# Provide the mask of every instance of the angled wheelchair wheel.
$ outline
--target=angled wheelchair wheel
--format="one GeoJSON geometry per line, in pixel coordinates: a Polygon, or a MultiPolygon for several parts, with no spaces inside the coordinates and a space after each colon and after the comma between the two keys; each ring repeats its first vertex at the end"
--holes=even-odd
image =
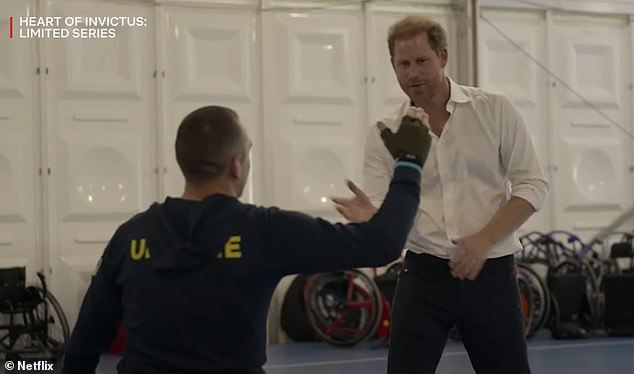
{"type": "Polygon", "coordinates": [[[551,303],[549,290],[539,275],[527,264],[521,262],[517,264],[518,274],[518,283],[520,291],[520,299],[523,315],[524,313],[525,335],[528,337],[532,336],[545,325],[550,314],[551,303]]]}
{"type": "Polygon", "coordinates": [[[38,358],[55,360],[61,357],[64,344],[68,341],[70,333],[68,323],[59,302],[51,293],[45,293],[40,287],[28,287],[29,291],[38,298],[39,302],[29,308],[22,308],[19,314],[15,315],[11,324],[6,325],[8,334],[0,339],[0,352],[4,352],[7,359],[34,359],[38,358]]]}
{"type": "Polygon", "coordinates": [[[5,359],[35,359],[39,358],[52,360],[56,360],[61,356],[63,346],[69,338],[69,328],[66,318],[60,305],[56,298],[47,290],[43,275],[39,274],[42,286],[24,286],[23,282],[5,288],[5,292],[0,305],[0,357],[4,356],[5,359]]]}
{"type": "Polygon", "coordinates": [[[62,308],[57,299],[48,291],[45,296],[46,302],[46,307],[43,303],[40,307],[39,314],[41,319],[42,327],[39,331],[39,342],[43,347],[50,352],[52,356],[58,356],[62,354],[62,349],[64,345],[70,338],[70,331],[68,323],[62,308]]]}
{"type": "Polygon", "coordinates": [[[379,324],[381,315],[381,294],[374,281],[361,271],[354,269],[339,272],[315,274],[309,277],[304,288],[304,294],[309,322],[321,338],[328,343],[339,346],[350,346],[358,343],[374,335],[379,324]]]}
{"type": "Polygon", "coordinates": [[[534,297],[534,292],[531,288],[527,281],[523,277],[518,277],[519,289],[520,295],[520,302],[521,312],[523,317],[524,335],[528,337],[531,333],[531,329],[533,325],[533,320],[531,310],[531,301],[534,297]]]}

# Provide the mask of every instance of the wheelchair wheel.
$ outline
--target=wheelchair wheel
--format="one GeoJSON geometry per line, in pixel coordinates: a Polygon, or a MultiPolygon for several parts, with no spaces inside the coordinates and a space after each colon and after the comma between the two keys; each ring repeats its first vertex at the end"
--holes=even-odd
{"type": "Polygon", "coordinates": [[[526,280],[518,276],[519,289],[520,295],[520,302],[521,312],[523,317],[524,335],[529,336],[531,332],[531,328],[533,324],[532,320],[531,307],[530,303],[534,296],[533,290],[531,290],[530,286],[526,280]]]}
{"type": "Polygon", "coordinates": [[[59,302],[50,292],[45,292],[41,287],[26,287],[27,292],[38,302],[31,303],[28,307],[22,306],[21,310],[15,312],[13,325],[6,325],[10,335],[3,339],[0,349],[0,353],[4,353],[6,359],[35,359],[39,358],[55,360],[61,357],[64,344],[68,341],[70,333],[67,321],[59,302]]]}
{"type": "Polygon", "coordinates": [[[520,262],[517,266],[518,270],[518,280],[520,292],[520,299],[522,302],[522,308],[526,309],[525,320],[525,333],[527,337],[534,335],[537,331],[545,325],[550,313],[551,303],[549,290],[539,275],[528,265],[520,262]]]}
{"type": "Polygon", "coordinates": [[[48,291],[46,294],[46,307],[42,304],[40,312],[40,316],[46,327],[40,331],[39,339],[42,344],[55,356],[61,355],[63,346],[70,339],[70,331],[68,323],[62,308],[57,299],[48,291]]]}
{"type": "Polygon", "coordinates": [[[381,294],[374,281],[359,270],[353,269],[340,272],[316,274],[308,278],[304,289],[308,318],[312,326],[320,337],[328,343],[339,346],[350,346],[358,343],[374,335],[380,321],[381,311],[381,294]]]}

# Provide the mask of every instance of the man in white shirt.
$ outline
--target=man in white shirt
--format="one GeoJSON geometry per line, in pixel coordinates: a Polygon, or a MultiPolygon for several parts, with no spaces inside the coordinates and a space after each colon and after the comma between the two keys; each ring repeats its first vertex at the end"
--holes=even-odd
{"type": "MultiPolygon", "coordinates": [[[[432,136],[431,148],[421,178],[421,199],[414,228],[410,233],[404,267],[400,276],[393,305],[388,374],[405,373],[426,374],[435,372],[451,328],[456,324],[477,374],[522,374],[530,372],[523,329],[513,253],[521,249],[515,231],[544,203],[548,184],[523,121],[507,98],[475,88],[458,85],[443,73],[448,59],[446,33],[438,23],[424,17],[407,17],[390,27],[388,43],[392,64],[400,86],[409,98],[391,116],[380,121],[394,132],[404,114],[412,106],[422,108],[426,113],[432,136]]],[[[384,197],[395,165],[393,159],[382,144],[378,129],[373,125],[367,138],[364,168],[365,190],[376,207],[384,197]]],[[[340,202],[339,211],[352,221],[366,221],[375,209],[361,207],[366,201],[340,202]],[[357,208],[348,209],[346,203],[357,208]]]]}

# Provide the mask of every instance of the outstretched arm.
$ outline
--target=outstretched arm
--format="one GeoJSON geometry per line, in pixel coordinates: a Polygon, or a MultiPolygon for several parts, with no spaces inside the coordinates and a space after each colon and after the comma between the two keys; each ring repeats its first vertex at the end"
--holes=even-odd
{"type": "MultiPolygon", "coordinates": [[[[429,148],[431,139],[427,130],[415,114],[404,118],[397,133],[393,133],[388,129],[382,128],[381,136],[390,153],[397,161],[388,193],[381,207],[365,223],[334,224],[297,213],[277,211],[271,220],[271,245],[276,248],[278,268],[284,274],[302,272],[306,273],[337,270],[352,267],[382,266],[397,258],[401,253],[417,212],[420,196],[420,181],[421,173],[429,148]]],[[[351,187],[357,196],[352,201],[356,199],[359,204],[356,208],[372,208],[366,195],[352,184],[351,187]]],[[[340,211],[345,214],[348,207],[339,205],[340,211]]]]}
{"type": "Polygon", "coordinates": [[[420,170],[403,162],[396,167],[389,191],[383,204],[367,223],[334,224],[319,218],[314,218],[301,213],[278,210],[272,211],[269,222],[270,244],[274,254],[273,259],[275,268],[283,274],[300,273],[310,273],[339,270],[352,267],[375,267],[387,264],[400,256],[408,234],[412,226],[419,202],[420,190],[420,170]]]}

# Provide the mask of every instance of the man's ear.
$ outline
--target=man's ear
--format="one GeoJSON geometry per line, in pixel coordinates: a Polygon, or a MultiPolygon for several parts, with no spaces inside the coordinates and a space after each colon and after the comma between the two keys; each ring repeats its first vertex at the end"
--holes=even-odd
{"type": "Polygon", "coordinates": [[[234,155],[229,159],[228,168],[228,172],[230,177],[235,179],[239,179],[241,175],[242,169],[242,159],[240,155],[234,155]]]}
{"type": "Polygon", "coordinates": [[[446,48],[444,49],[442,49],[438,54],[439,57],[441,61],[441,65],[444,69],[446,67],[448,60],[448,52],[446,48]]]}

